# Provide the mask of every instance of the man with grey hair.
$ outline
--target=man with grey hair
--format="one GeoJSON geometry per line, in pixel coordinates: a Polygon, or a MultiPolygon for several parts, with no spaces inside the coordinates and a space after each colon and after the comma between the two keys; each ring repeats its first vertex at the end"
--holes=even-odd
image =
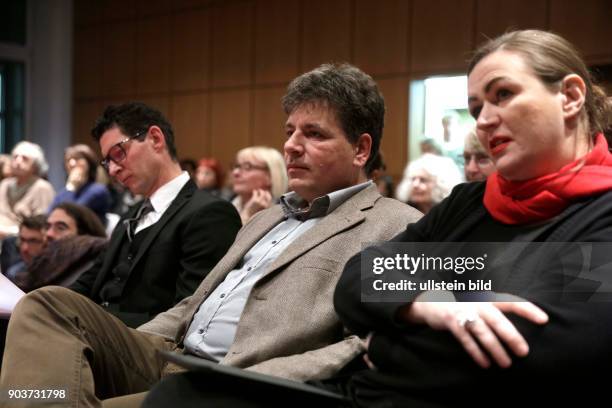
{"type": "Polygon", "coordinates": [[[15,146],[11,154],[11,171],[12,177],[0,181],[0,240],[9,235],[13,235],[18,233],[21,218],[46,213],[55,195],[55,191],[50,183],[43,178],[46,174],[48,167],[42,148],[38,145],[30,142],[22,141],[15,146]]]}
{"type": "MultiPolygon", "coordinates": [[[[333,309],[333,291],[346,261],[362,248],[363,243],[390,239],[421,216],[417,211],[394,200],[381,197],[373,183],[367,180],[365,168],[377,153],[381,138],[384,118],[384,100],[372,78],[349,64],[333,65],[327,64],[300,76],[289,85],[283,104],[286,114],[284,155],[288,172],[290,192],[281,197],[281,203],[256,214],[240,232],[226,255],[207,276],[193,295],[136,330],[130,329],[86,299],[67,292],[65,296],[52,296],[43,289],[26,296],[16,308],[12,319],[30,319],[10,327],[6,351],[20,356],[20,369],[8,372],[3,368],[0,380],[0,388],[47,388],[61,384],[71,390],[67,399],[73,405],[99,406],[102,399],[146,391],[163,376],[175,372],[178,367],[165,364],[157,352],[167,350],[212,360],[223,364],[299,381],[329,378],[363,351],[363,341],[357,337],[346,335],[333,309]],[[29,336],[44,339],[40,345],[17,340],[27,331],[29,336]],[[33,320],[46,322],[50,336],[33,320]]],[[[139,398],[125,395],[124,401],[139,398]]]]}

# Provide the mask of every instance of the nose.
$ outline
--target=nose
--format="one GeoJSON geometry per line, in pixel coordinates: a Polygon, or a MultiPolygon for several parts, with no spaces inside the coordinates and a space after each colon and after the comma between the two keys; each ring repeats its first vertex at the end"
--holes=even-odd
{"type": "Polygon", "coordinates": [[[476,162],[476,160],[475,156],[471,156],[468,161],[467,161],[465,166],[468,171],[472,173],[478,172],[479,170],[479,168],[476,162]]]}
{"type": "Polygon", "coordinates": [[[47,241],[52,241],[56,238],[54,233],[53,232],[53,228],[49,228],[45,234],[47,241]]]}
{"type": "Polygon", "coordinates": [[[303,152],[302,136],[298,130],[295,130],[287,139],[284,145],[284,151],[287,156],[292,157],[296,157],[300,156],[303,152]]]}
{"type": "Polygon", "coordinates": [[[486,102],[485,102],[482,107],[480,112],[478,116],[476,125],[478,130],[485,131],[489,131],[494,128],[499,124],[499,116],[496,111],[494,106],[486,102]]]}
{"type": "Polygon", "coordinates": [[[118,173],[121,169],[121,166],[115,163],[114,161],[110,160],[109,161],[108,168],[108,172],[110,176],[114,178],[118,173]]]}

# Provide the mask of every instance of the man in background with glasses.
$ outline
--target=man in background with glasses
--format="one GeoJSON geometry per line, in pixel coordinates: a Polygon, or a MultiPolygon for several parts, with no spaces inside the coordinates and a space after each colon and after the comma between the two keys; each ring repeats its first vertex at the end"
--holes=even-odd
{"type": "Polygon", "coordinates": [[[114,230],[106,253],[99,258],[95,266],[86,272],[72,285],[72,289],[90,298],[131,327],[136,327],[171,307],[191,294],[231,245],[240,226],[240,220],[232,205],[198,190],[187,174],[181,170],[177,157],[172,127],[160,112],[140,103],[130,103],[108,107],[95,125],[92,134],[99,143],[103,159],[101,163],[110,176],[126,187],[135,195],[142,195],[146,199],[127,213],[114,230]]]}
{"type": "Polygon", "coordinates": [[[46,219],[46,215],[34,215],[36,216],[24,217],[20,224],[18,236],[6,238],[2,243],[1,258],[1,263],[0,267],[3,274],[13,281],[19,272],[25,270],[35,256],[41,254],[45,246],[46,219]]]}

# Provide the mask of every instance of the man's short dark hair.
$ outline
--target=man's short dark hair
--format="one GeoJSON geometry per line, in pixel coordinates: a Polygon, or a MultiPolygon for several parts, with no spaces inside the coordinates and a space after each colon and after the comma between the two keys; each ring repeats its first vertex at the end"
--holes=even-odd
{"type": "Polygon", "coordinates": [[[54,209],[62,209],[70,217],[74,220],[77,227],[77,235],[87,235],[99,237],[106,237],[106,233],[105,228],[98,216],[89,208],[81,205],[69,202],[63,202],[54,207],[54,209]]]}
{"type": "Polygon", "coordinates": [[[137,102],[130,102],[119,105],[112,105],[107,107],[102,115],[96,122],[91,132],[95,140],[99,142],[103,134],[114,127],[118,127],[125,135],[134,136],[141,132],[145,132],[148,128],[154,125],[159,127],[163,132],[168,151],[172,159],[177,161],[177,154],[174,142],[174,134],[171,125],[161,112],[143,103],[137,102]]]}
{"type": "Polygon", "coordinates": [[[359,69],[347,63],[325,64],[296,78],[289,85],[286,93],[282,100],[283,111],[288,115],[305,104],[309,103],[326,105],[335,111],[340,125],[353,145],[362,133],[368,133],[372,138],[372,145],[370,155],[366,164],[366,172],[369,167],[369,163],[377,156],[383,131],[385,108],[384,99],[375,82],[371,77],[359,69]]]}
{"type": "Polygon", "coordinates": [[[40,231],[46,228],[46,222],[47,216],[40,214],[39,215],[27,216],[23,217],[20,225],[20,229],[23,227],[32,230],[36,230],[40,231]]]}

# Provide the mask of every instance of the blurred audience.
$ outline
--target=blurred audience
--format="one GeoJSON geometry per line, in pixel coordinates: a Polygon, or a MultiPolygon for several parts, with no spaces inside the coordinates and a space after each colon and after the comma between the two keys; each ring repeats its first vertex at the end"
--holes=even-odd
{"type": "Polygon", "coordinates": [[[107,242],[105,229],[97,215],[87,207],[69,202],[65,202],[58,205],[48,216],[44,225],[46,244],[26,265],[25,269],[16,274],[14,281],[25,293],[47,285],[68,286],[78,278],[83,272],[91,267],[98,256],[105,249],[107,242]]]}
{"type": "Polygon", "coordinates": [[[58,204],[65,202],[73,202],[88,207],[96,214],[103,224],[106,224],[106,213],[110,210],[111,200],[110,192],[104,184],[96,182],[99,159],[93,149],[87,145],[83,144],[79,144],[67,147],[64,156],[64,164],[67,175],[66,187],[57,194],[50,207],[50,211],[57,207],[58,204]]]}
{"type": "Polygon", "coordinates": [[[261,146],[243,148],[237,153],[236,162],[232,167],[233,189],[237,196],[232,202],[239,212],[244,225],[254,214],[275,204],[281,195],[286,192],[288,180],[284,159],[280,152],[272,148],[261,146]]]}
{"type": "Polygon", "coordinates": [[[379,152],[370,163],[368,167],[368,179],[372,180],[376,185],[380,194],[384,197],[392,197],[394,190],[394,185],[392,177],[386,174],[386,164],[385,164],[382,152],[379,152]]]}
{"type": "Polygon", "coordinates": [[[35,215],[37,216],[25,217],[20,224],[18,236],[11,236],[3,240],[0,258],[0,264],[3,274],[14,282],[17,274],[25,270],[35,256],[39,255],[43,251],[45,244],[45,239],[46,217],[43,215],[35,215]]]}
{"type": "Polygon", "coordinates": [[[186,171],[192,179],[194,178],[197,167],[197,165],[196,161],[190,158],[180,159],[179,163],[181,170],[186,171]]]}
{"type": "Polygon", "coordinates": [[[489,175],[495,171],[495,167],[492,160],[487,153],[479,141],[475,132],[471,131],[466,135],[463,155],[464,161],[464,169],[465,177],[468,182],[477,181],[485,181],[489,175]]]}
{"type": "Polygon", "coordinates": [[[41,146],[30,142],[24,141],[17,144],[11,154],[11,169],[12,177],[7,178],[0,182],[0,240],[11,234],[18,234],[19,225],[23,217],[46,213],[54,197],[55,192],[51,184],[43,178],[47,174],[48,166],[41,146]]]}
{"type": "Polygon", "coordinates": [[[0,154],[0,181],[11,176],[11,156],[7,154],[0,154]]]}
{"type": "Polygon", "coordinates": [[[217,159],[204,157],[198,163],[195,173],[194,179],[198,188],[203,189],[215,195],[219,195],[223,187],[225,179],[225,173],[221,164],[217,159]]]}
{"type": "Polygon", "coordinates": [[[455,164],[452,159],[431,154],[425,154],[410,163],[405,169],[403,178],[398,187],[396,193],[396,198],[403,202],[408,203],[426,214],[432,207],[440,202],[449,195],[453,187],[462,182],[461,173],[455,164]]]}

